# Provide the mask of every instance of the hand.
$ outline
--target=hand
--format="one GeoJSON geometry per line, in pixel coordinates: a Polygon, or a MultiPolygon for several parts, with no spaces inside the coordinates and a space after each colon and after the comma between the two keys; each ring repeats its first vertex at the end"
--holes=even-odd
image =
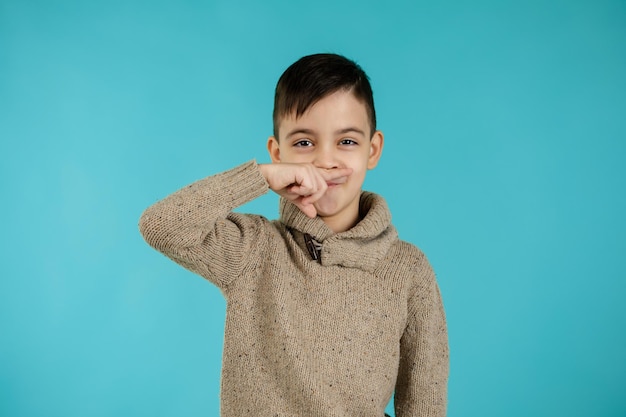
{"type": "Polygon", "coordinates": [[[323,196],[328,187],[327,183],[350,175],[354,171],[350,168],[336,168],[326,169],[318,168],[311,164],[283,163],[275,163],[271,164],[260,164],[259,167],[269,186],[272,190],[293,203],[306,215],[311,218],[316,217],[317,211],[313,204],[323,196]]]}

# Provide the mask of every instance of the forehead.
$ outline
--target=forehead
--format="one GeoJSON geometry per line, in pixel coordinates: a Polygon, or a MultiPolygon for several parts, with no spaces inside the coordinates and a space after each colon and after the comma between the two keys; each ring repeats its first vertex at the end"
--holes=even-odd
{"type": "Polygon", "coordinates": [[[282,136],[292,129],[298,127],[305,127],[312,130],[338,130],[350,126],[356,126],[365,131],[369,130],[370,126],[367,109],[364,103],[360,100],[350,91],[341,90],[330,94],[322,98],[309,107],[302,115],[296,116],[295,110],[279,119],[279,127],[280,136],[282,136]]]}

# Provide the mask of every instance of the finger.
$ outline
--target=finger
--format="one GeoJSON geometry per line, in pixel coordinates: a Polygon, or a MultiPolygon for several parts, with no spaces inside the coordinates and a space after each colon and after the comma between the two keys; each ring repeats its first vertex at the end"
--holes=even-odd
{"type": "Polygon", "coordinates": [[[301,197],[306,197],[311,195],[314,194],[316,187],[301,185],[294,184],[286,188],[287,192],[292,195],[296,198],[301,197]]]}
{"type": "Polygon", "coordinates": [[[313,194],[317,192],[319,187],[319,174],[312,167],[304,166],[306,167],[301,167],[301,171],[296,174],[295,183],[292,187],[293,191],[302,196],[307,196],[313,194]]]}
{"type": "Polygon", "coordinates": [[[312,204],[319,200],[326,192],[328,187],[327,182],[321,174],[317,173],[315,177],[317,188],[315,192],[308,196],[303,199],[303,202],[307,204],[312,204]]]}
{"type": "Polygon", "coordinates": [[[346,177],[352,174],[353,170],[352,168],[334,168],[330,169],[318,169],[325,181],[330,181],[346,177]]]}
{"type": "Polygon", "coordinates": [[[286,194],[288,195],[283,194],[284,199],[285,198],[298,207],[303,213],[309,217],[314,218],[317,216],[317,212],[315,208],[312,204],[304,202],[306,197],[300,196],[296,194],[286,194]]]}
{"type": "Polygon", "coordinates": [[[315,218],[317,216],[317,212],[313,204],[304,204],[301,199],[299,202],[296,202],[296,206],[306,215],[311,218],[315,218]]]}
{"type": "Polygon", "coordinates": [[[319,199],[325,192],[327,188],[327,182],[316,167],[309,165],[304,167],[303,175],[301,178],[302,184],[294,187],[294,191],[303,197],[303,204],[311,204],[319,199]]]}

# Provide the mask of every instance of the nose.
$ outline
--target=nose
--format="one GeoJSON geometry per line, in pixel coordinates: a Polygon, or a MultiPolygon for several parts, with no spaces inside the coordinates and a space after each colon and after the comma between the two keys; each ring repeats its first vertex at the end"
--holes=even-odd
{"type": "Polygon", "coordinates": [[[339,164],[336,157],[336,154],[333,149],[329,146],[319,146],[315,156],[314,165],[319,168],[327,169],[338,168],[339,164]]]}

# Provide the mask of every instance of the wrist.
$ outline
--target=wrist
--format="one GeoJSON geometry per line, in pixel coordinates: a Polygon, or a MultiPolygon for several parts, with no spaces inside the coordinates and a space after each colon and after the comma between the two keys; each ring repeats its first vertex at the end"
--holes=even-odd
{"type": "Polygon", "coordinates": [[[269,173],[272,164],[258,164],[258,168],[261,174],[265,179],[267,182],[270,174],[269,173]]]}

